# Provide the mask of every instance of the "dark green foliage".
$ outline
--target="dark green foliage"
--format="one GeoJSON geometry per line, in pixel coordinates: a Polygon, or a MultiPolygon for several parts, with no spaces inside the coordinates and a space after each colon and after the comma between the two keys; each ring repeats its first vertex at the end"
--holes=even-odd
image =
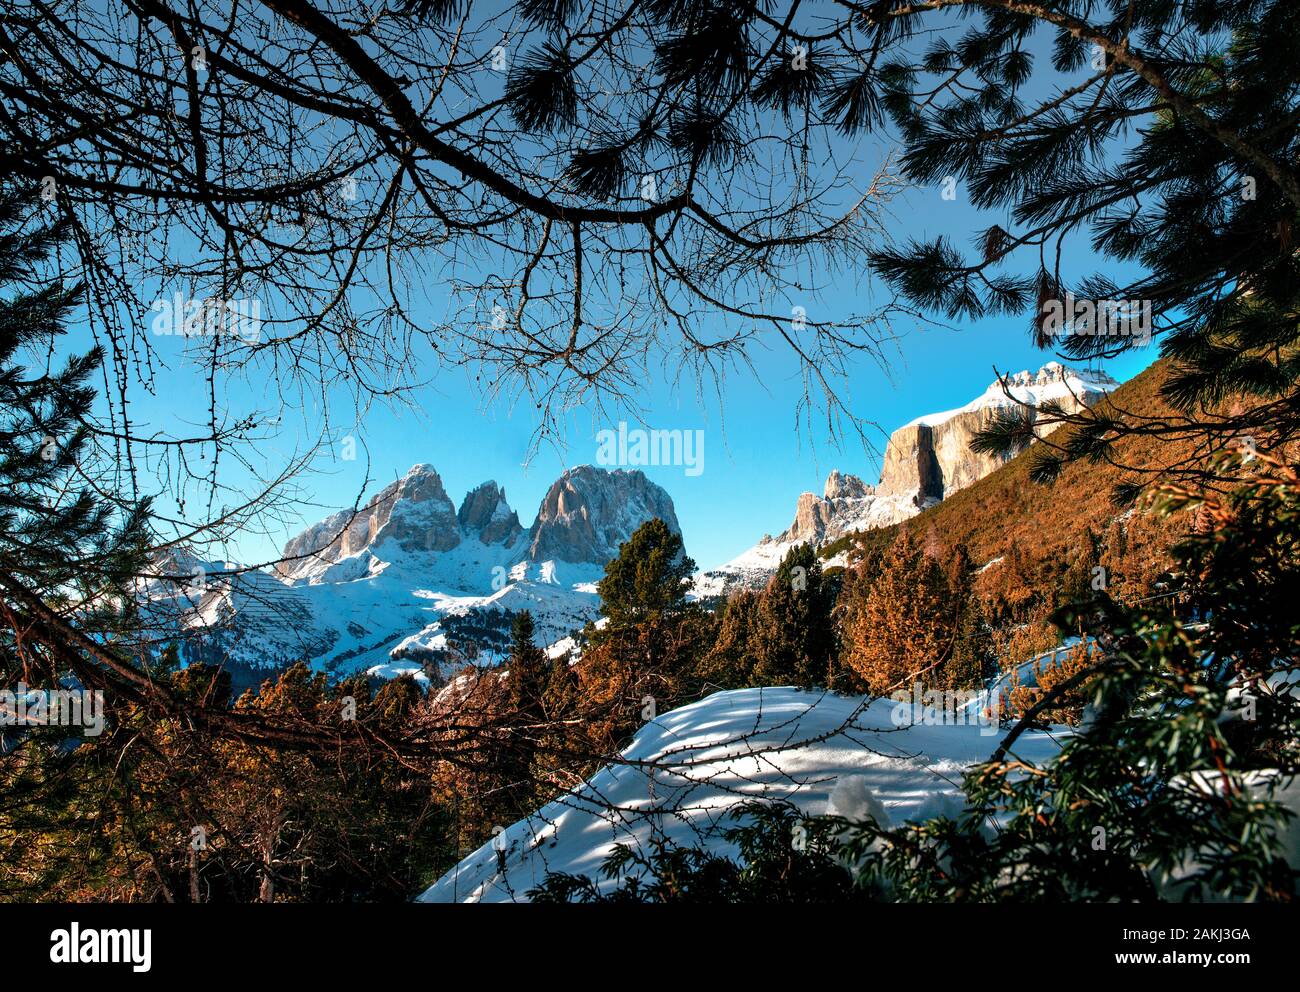
{"type": "MultiPolygon", "coordinates": [[[[914,303],[954,319],[1016,313],[1030,318],[1037,343],[1072,359],[1111,355],[1147,343],[1140,334],[1049,334],[1042,305],[1072,292],[1079,299],[1150,301],[1154,332],[1175,364],[1163,391],[1174,415],[1158,419],[1126,414],[1104,422],[1086,413],[1065,418],[1078,427],[1060,451],[1040,451],[1034,479],[1050,483],[1064,461],[1108,455],[1115,439],[1135,431],[1167,432],[1170,424],[1185,424],[1207,434],[1213,451],[1246,434],[1267,450],[1295,435],[1300,359],[1300,259],[1293,232],[1300,218],[1300,63],[1300,8],[1290,0],[1251,0],[1198,4],[1137,0],[1118,6],[1047,5],[1074,22],[1061,24],[974,5],[963,35],[955,39],[952,22],[902,68],[862,71],[839,82],[828,105],[851,127],[870,127],[883,107],[905,141],[904,171],[913,181],[933,187],[951,178],[974,206],[1009,213],[1012,224],[984,231],[973,259],[944,237],[881,248],[871,256],[872,268],[914,303]],[[1140,273],[1122,284],[1112,278],[1113,264],[1088,278],[1069,281],[1061,269],[1062,244],[1083,231],[1107,261],[1132,264],[1140,273]],[[1069,74],[1049,98],[1034,90],[1036,40],[1051,36],[1056,70],[1069,74]]],[[[1012,412],[990,425],[976,445],[979,450],[1016,451],[1029,440],[1026,422],[1012,412]]],[[[926,13],[873,25],[875,46],[920,28],[926,13]]]]}
{"type": "Polygon", "coordinates": [[[682,33],[668,36],[656,46],[655,67],[668,86],[689,86],[693,91],[705,93],[716,99],[724,99],[745,85],[749,61],[748,22],[754,11],[745,3],[738,4],[709,0],[705,3],[688,5],[689,19],[682,33]]]}
{"type": "Polygon", "coordinates": [[[839,583],[823,574],[816,549],[809,543],[792,548],[761,592],[743,590],[735,593],[720,607],[716,633],[709,650],[697,665],[700,678],[709,687],[731,689],[758,686],[794,685],[807,688],[828,686],[830,679],[830,667],[837,650],[837,629],[833,615],[839,583]]]}
{"type": "Polygon", "coordinates": [[[755,87],[753,95],[756,102],[764,103],[788,115],[794,110],[807,111],[826,88],[832,77],[830,70],[820,61],[815,50],[811,51],[805,46],[802,50],[798,50],[774,62],[755,87]]]}
{"type": "Polygon", "coordinates": [[[606,630],[611,631],[680,612],[685,607],[688,583],[695,570],[695,562],[685,555],[681,536],[673,531],[662,520],[652,519],[641,525],[619,549],[619,556],[607,565],[605,575],[597,587],[608,622],[606,630]]]}
{"type": "Polygon", "coordinates": [[[950,608],[955,616],[953,645],[950,658],[942,669],[943,682],[947,688],[966,690],[980,688],[997,672],[998,664],[992,641],[992,632],[982,601],[972,594],[975,569],[966,545],[959,543],[946,563],[946,576],[950,608]]]}
{"type": "Polygon", "coordinates": [[[99,348],[69,358],[61,367],[28,369],[23,363],[44,363],[79,301],[82,288],[39,281],[39,268],[66,232],[34,223],[27,217],[24,202],[32,197],[11,184],[0,187],[0,282],[6,290],[0,298],[0,597],[21,591],[57,603],[74,597],[89,606],[84,618],[88,624],[112,623],[110,600],[139,572],[150,535],[147,501],[128,502],[111,498],[112,485],[97,475],[93,421],[94,381],[103,359],[99,348]]]}
{"type": "MultiPolygon", "coordinates": [[[[423,699],[420,689],[413,676],[404,675],[398,678],[389,680],[382,685],[374,696],[373,707],[378,716],[392,725],[400,725],[402,721],[412,715],[423,699]]],[[[369,696],[368,690],[363,696],[369,696]]]]}
{"type": "Polygon", "coordinates": [[[751,645],[755,661],[751,677],[751,685],[776,685],[791,684],[806,688],[827,685],[831,657],[836,653],[837,640],[831,615],[835,602],[835,591],[830,581],[823,575],[816,551],[812,544],[802,544],[788,552],[759,601],[751,645]]]}
{"type": "Polygon", "coordinates": [[[530,611],[524,610],[515,615],[511,629],[511,649],[506,663],[509,672],[508,681],[511,705],[514,712],[525,717],[540,717],[542,702],[549,676],[549,663],[544,650],[534,644],[534,625],[530,611]]]}
{"type": "Polygon", "coordinates": [[[572,127],[577,120],[578,93],[567,55],[562,50],[547,42],[539,48],[529,52],[511,72],[507,84],[506,97],[515,120],[526,130],[548,132],[561,127],[572,127]]]}
{"type": "Polygon", "coordinates": [[[445,23],[461,15],[468,4],[468,0],[408,0],[401,8],[403,13],[409,15],[424,19],[432,23],[445,23]]]}
{"type": "Polygon", "coordinates": [[[564,175],[576,193],[607,199],[617,194],[623,184],[626,170],[624,160],[625,149],[620,145],[608,145],[577,150],[564,175]]]}
{"type": "Polygon", "coordinates": [[[681,148],[691,156],[691,161],[717,168],[728,165],[734,160],[741,146],[740,132],[722,113],[713,111],[700,104],[682,106],[668,121],[668,137],[675,147],[681,148]]]}
{"type": "Polygon", "coordinates": [[[558,721],[572,714],[577,704],[578,690],[577,675],[572,666],[568,654],[552,659],[548,667],[545,687],[543,695],[543,708],[548,720],[558,721]]]}
{"type": "Polygon", "coordinates": [[[1100,538],[1090,527],[1085,534],[1086,540],[1079,550],[1078,556],[1070,562],[1063,576],[1056,596],[1055,605],[1062,606],[1090,600],[1095,592],[1104,590],[1108,584],[1108,577],[1101,565],[1102,542],[1100,538]]]}
{"type": "Polygon", "coordinates": [[[752,684],[754,661],[751,643],[756,628],[760,594],[750,590],[742,590],[733,594],[719,607],[718,630],[710,650],[700,664],[700,677],[709,686],[729,689],[746,687],[752,684]]]}
{"type": "Polygon", "coordinates": [[[661,520],[653,519],[642,524],[620,547],[618,557],[609,562],[597,588],[607,620],[599,627],[591,623],[582,631],[585,642],[577,672],[586,726],[581,730],[582,744],[605,756],[623,747],[650,713],[663,712],[685,703],[696,695],[704,680],[698,666],[714,629],[712,617],[685,597],[696,565],[684,552],[681,537],[661,520]]]}
{"type": "Polygon", "coordinates": [[[495,766],[505,782],[503,819],[510,819],[530,813],[536,805],[537,793],[534,764],[544,728],[546,696],[552,673],[544,650],[534,643],[534,624],[529,611],[522,611],[514,617],[511,630],[511,649],[505,663],[508,669],[506,710],[503,739],[495,766]]]}
{"type": "Polygon", "coordinates": [[[580,0],[522,0],[521,11],[526,17],[542,25],[560,30],[570,18],[574,16],[580,8],[580,0]]]}
{"type": "Polygon", "coordinates": [[[980,600],[971,597],[960,606],[951,658],[942,670],[942,680],[948,688],[966,690],[983,688],[997,673],[999,662],[993,646],[992,629],[980,600]]]}

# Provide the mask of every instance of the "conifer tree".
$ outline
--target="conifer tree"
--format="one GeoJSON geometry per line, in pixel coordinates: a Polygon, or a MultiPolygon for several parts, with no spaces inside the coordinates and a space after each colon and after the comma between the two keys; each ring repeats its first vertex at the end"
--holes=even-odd
{"type": "Polygon", "coordinates": [[[534,643],[535,629],[531,613],[525,610],[516,613],[512,620],[510,650],[507,658],[509,691],[512,711],[521,721],[538,720],[542,714],[544,697],[550,673],[545,651],[534,643]]]}
{"type": "MultiPolygon", "coordinates": [[[[749,832],[711,831],[723,840],[742,840],[739,861],[724,858],[702,842],[688,848],[660,841],[649,856],[616,850],[603,869],[612,889],[580,876],[551,874],[533,895],[549,901],[636,901],[701,898],[714,902],[761,900],[772,883],[815,901],[873,897],[903,902],[1023,902],[1295,901],[1298,889],[1293,846],[1284,835],[1300,765],[1300,708],[1290,681],[1300,662],[1300,616],[1292,607],[1300,591],[1300,472],[1272,457],[1257,456],[1247,465],[1220,457],[1215,471],[1242,479],[1229,498],[1170,486],[1157,495],[1158,512],[1195,511],[1206,523],[1174,548],[1182,590],[1194,605],[1195,622],[1184,621],[1165,599],[1127,606],[1100,596],[1069,607],[1056,618],[1064,631],[1084,624],[1097,647],[1070,678],[1057,682],[963,780],[969,807],[960,815],[889,827],[866,819],[848,828],[835,817],[804,820],[808,833],[826,839],[815,853],[835,865],[853,865],[853,885],[812,863],[770,858],[791,848],[781,803],[737,811],[751,819],[749,832]],[[1027,762],[1016,749],[1020,736],[1082,685],[1087,685],[1094,715],[1086,728],[1062,740],[1060,753],[1043,762],[1027,762]]],[[[900,539],[885,558],[912,557],[915,549],[900,539]]]]}
{"type": "Polygon", "coordinates": [[[1235,456],[1219,459],[1216,472],[1242,480],[1228,498],[1168,486],[1155,499],[1158,512],[1205,512],[1207,527],[1174,547],[1183,591],[1196,606],[1194,622],[1182,620],[1166,598],[1126,606],[1100,594],[1067,608],[1056,618],[1065,631],[1083,626],[1092,644],[1072,677],[1054,683],[984,762],[968,771],[965,782],[971,808],[957,821],[942,819],[883,833],[869,826],[845,855],[865,853],[864,866],[871,877],[888,879],[901,899],[1053,901],[1295,900],[1296,872],[1284,859],[1282,791],[1295,788],[1300,709],[1287,681],[1300,659],[1300,616],[1290,606],[1300,591],[1297,469],[1261,455],[1245,465],[1235,456]],[[1015,751],[1019,736],[1084,685],[1093,716],[1052,761],[1026,765],[1015,751]],[[989,821],[999,823],[997,832],[981,829],[989,821]]]}
{"type": "MultiPolygon", "coordinates": [[[[834,612],[834,619],[841,638],[840,648],[833,657],[831,663],[830,687],[835,691],[850,695],[857,695],[867,692],[866,684],[857,670],[847,663],[850,622],[860,615],[875,579],[879,574],[884,551],[874,543],[861,550],[855,566],[842,571],[834,612]]],[[[857,635],[866,633],[858,628],[857,635]]]]}
{"type": "MultiPolygon", "coordinates": [[[[98,635],[123,629],[119,605],[129,599],[130,583],[141,572],[150,537],[148,500],[130,501],[117,498],[112,480],[97,469],[93,424],[95,391],[91,384],[100,367],[103,353],[96,347],[67,359],[61,366],[28,369],[24,362],[45,364],[82,297],[82,288],[41,279],[41,267],[66,233],[62,227],[48,227],[29,217],[30,196],[7,182],[0,189],[0,596],[5,624],[0,629],[0,665],[12,672],[15,629],[34,623],[47,608],[69,617],[86,633],[98,635]]],[[[45,668],[39,674],[49,679],[62,673],[59,660],[32,644],[25,653],[25,664],[45,668]]]]}
{"type": "Polygon", "coordinates": [[[755,664],[752,642],[757,621],[760,596],[755,590],[743,589],[732,594],[720,609],[717,634],[707,653],[700,661],[699,675],[706,683],[726,689],[744,688],[755,684],[753,672],[755,664]]]}
{"type": "Polygon", "coordinates": [[[543,712],[548,723],[554,723],[574,714],[578,706],[578,681],[570,652],[556,656],[551,660],[547,670],[546,683],[543,695],[543,712]]]}
{"type": "Polygon", "coordinates": [[[981,689],[997,672],[997,659],[992,632],[981,600],[973,597],[962,603],[957,614],[951,660],[943,666],[943,683],[950,688],[964,690],[981,689]]]}
{"type": "Polygon", "coordinates": [[[696,564],[685,554],[681,537],[658,518],[644,522],[620,548],[618,557],[610,562],[597,588],[608,621],[600,628],[590,624],[583,632],[589,643],[578,666],[582,695],[594,709],[589,729],[598,748],[607,752],[620,746],[627,736],[649,716],[679,704],[684,694],[699,682],[695,667],[704,650],[712,618],[687,601],[688,582],[696,564]]]}
{"type": "Polygon", "coordinates": [[[535,629],[531,613],[525,610],[516,614],[512,620],[510,651],[505,663],[508,667],[506,709],[500,746],[500,756],[495,763],[504,783],[509,811],[517,817],[533,810],[538,792],[535,781],[535,763],[540,742],[546,690],[551,673],[545,651],[534,643],[535,629]]]}
{"type": "Polygon", "coordinates": [[[943,667],[943,684],[950,688],[965,690],[979,688],[997,670],[992,641],[983,606],[973,589],[974,568],[967,546],[958,542],[944,566],[947,594],[947,610],[952,619],[954,636],[951,657],[943,667]]]}
{"type": "Polygon", "coordinates": [[[540,798],[545,798],[557,772],[585,771],[583,760],[595,757],[594,749],[587,735],[587,727],[581,718],[581,703],[578,673],[571,654],[567,652],[550,659],[545,671],[545,684],[542,695],[542,720],[539,732],[540,743],[535,761],[537,785],[540,798]]]}
{"type": "Polygon", "coordinates": [[[1099,538],[1089,526],[1085,533],[1085,539],[1069,562],[1056,593],[1057,601],[1055,605],[1060,606],[1090,599],[1095,592],[1108,590],[1110,576],[1101,566],[1101,550],[1099,538]]]}
{"type": "Polygon", "coordinates": [[[681,611],[685,606],[688,580],[695,571],[695,562],[685,554],[681,536],[671,530],[664,521],[656,518],[645,522],[620,546],[618,556],[607,565],[605,575],[597,586],[610,632],[648,621],[653,622],[681,611]]]}
{"type": "Polygon", "coordinates": [[[941,567],[914,538],[905,526],[880,561],[880,568],[865,598],[851,603],[844,620],[844,640],[841,662],[863,680],[871,693],[889,694],[914,679],[935,683],[940,680],[935,670],[952,655],[952,627],[946,585],[941,567]]]}
{"type": "MultiPolygon", "coordinates": [[[[912,58],[896,52],[868,63],[858,85],[879,90],[860,104],[889,114],[905,142],[904,171],[913,180],[1009,218],[974,234],[975,252],[964,252],[946,237],[911,241],[873,251],[871,266],[914,303],[955,319],[1004,314],[1022,316],[1038,345],[1072,359],[1111,356],[1158,341],[1172,366],[1162,390],[1169,412],[1098,409],[1067,413],[1060,403],[1047,403],[1036,418],[1020,407],[1006,411],[977,438],[976,451],[1016,451],[1035,438],[1034,420],[1073,425],[1034,444],[1034,479],[1051,481],[1070,459],[1119,460],[1135,480],[1117,487],[1116,499],[1131,499],[1138,484],[1165,470],[1206,478],[1204,462],[1125,463],[1115,443],[1129,435],[1197,437],[1208,454],[1244,438],[1268,450],[1296,433],[1300,369],[1300,258],[1293,233],[1300,218],[1300,67],[1292,54],[1300,43],[1300,10],[1292,0],[1231,0],[1175,3],[1159,0],[1091,4],[976,0],[957,4],[973,15],[958,39],[945,30],[912,58]],[[1083,240],[1104,258],[1096,274],[1077,280],[1061,264],[1083,240]],[[1036,90],[1047,60],[1033,48],[1050,40],[1050,67],[1069,81],[1036,90]]],[[[877,46],[920,30],[924,20],[946,16],[921,4],[894,11],[884,4],[872,34],[877,46]]]]}
{"type": "Polygon", "coordinates": [[[752,641],[755,662],[752,678],[756,685],[791,684],[808,688],[828,685],[830,659],[835,649],[835,637],[831,616],[834,605],[834,591],[822,572],[815,548],[810,542],[790,549],[765,588],[759,600],[752,641]]]}

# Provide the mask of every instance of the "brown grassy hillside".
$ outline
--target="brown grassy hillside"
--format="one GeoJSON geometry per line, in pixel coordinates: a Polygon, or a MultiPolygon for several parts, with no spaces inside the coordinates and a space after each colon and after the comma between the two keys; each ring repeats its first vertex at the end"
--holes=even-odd
{"type": "MultiPolygon", "coordinates": [[[[1030,482],[1031,452],[1026,451],[990,475],[903,524],[853,535],[821,550],[824,559],[849,549],[851,562],[866,559],[893,542],[900,526],[909,528],[932,546],[936,541],[949,552],[964,543],[976,567],[986,566],[976,579],[978,594],[992,601],[996,613],[1025,619],[1059,602],[1081,582],[1091,581],[1095,564],[1104,567],[1108,591],[1121,599],[1150,594],[1158,577],[1169,565],[1167,548],[1186,521],[1157,519],[1139,508],[1116,506],[1111,497],[1116,484],[1134,477],[1116,464],[1069,463],[1053,485],[1030,482]]],[[[1167,365],[1159,362],[1117,389],[1102,405],[1151,416],[1165,411],[1158,391],[1167,365]]],[[[1116,463],[1156,469],[1195,455],[1188,444],[1137,435],[1116,445],[1116,463]]]]}

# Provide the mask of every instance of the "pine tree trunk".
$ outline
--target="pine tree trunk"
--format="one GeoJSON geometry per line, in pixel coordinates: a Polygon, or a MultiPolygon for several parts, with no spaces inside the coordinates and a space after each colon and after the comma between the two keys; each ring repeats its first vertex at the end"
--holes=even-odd
{"type": "Polygon", "coordinates": [[[263,873],[259,893],[259,900],[264,903],[270,903],[274,902],[275,886],[271,868],[274,846],[274,841],[278,828],[267,831],[263,836],[262,843],[263,873]]]}
{"type": "Polygon", "coordinates": [[[191,846],[190,855],[190,899],[191,903],[197,903],[201,902],[201,897],[199,887],[199,880],[197,867],[198,857],[197,859],[198,851],[191,846]]]}

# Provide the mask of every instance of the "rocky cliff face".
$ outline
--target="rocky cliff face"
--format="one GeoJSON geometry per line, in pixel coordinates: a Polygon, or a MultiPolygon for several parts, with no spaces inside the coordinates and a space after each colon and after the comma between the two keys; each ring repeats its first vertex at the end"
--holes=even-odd
{"type": "Polygon", "coordinates": [[[619,547],[643,521],[657,516],[681,533],[670,496],[639,471],[607,470],[586,466],[570,469],[549,488],[527,537],[516,512],[507,504],[505,491],[492,480],[469,491],[456,511],[435,469],[417,464],[400,480],[386,487],[359,510],[337,512],[288,541],[276,574],[291,581],[330,581],[359,578],[376,566],[362,553],[391,541],[404,552],[450,552],[470,541],[469,547],[486,546],[516,560],[603,564],[616,555],[619,547]]]}
{"type": "Polygon", "coordinates": [[[482,484],[466,495],[457,514],[458,525],[463,533],[474,535],[484,544],[512,544],[523,532],[516,512],[507,504],[505,491],[492,480],[482,484]]]}
{"type": "Polygon", "coordinates": [[[277,566],[277,573],[284,578],[298,578],[317,573],[327,566],[387,540],[392,540],[404,550],[446,551],[455,547],[462,541],[456,511],[436,471],[428,465],[416,465],[401,479],[387,486],[357,511],[341,511],[308,528],[286,543],[282,556],[286,561],[277,566]]]}
{"type": "Polygon", "coordinates": [[[521,609],[532,612],[540,642],[557,641],[600,615],[595,585],[618,548],[645,521],[656,516],[681,533],[670,496],[639,471],[608,471],[588,466],[568,470],[547,492],[531,530],[524,531],[501,486],[487,481],[467,493],[456,510],[435,470],[419,464],[356,510],[335,513],[287,541],[277,575],[257,571],[235,574],[223,565],[178,559],[160,564],[162,576],[206,574],[210,580],[194,590],[169,578],[142,584],[141,598],[152,612],[187,635],[187,659],[221,658],[261,670],[306,658],[323,669],[338,672],[369,671],[389,677],[412,670],[436,681],[465,662],[464,646],[471,643],[482,662],[498,659],[508,650],[510,618],[521,609]]]}
{"type": "Polygon", "coordinates": [[[602,565],[617,556],[619,545],[628,539],[640,524],[652,518],[663,519],[674,532],[681,533],[672,501],[665,490],[650,481],[641,471],[616,469],[611,471],[583,466],[566,471],[551,487],[543,499],[530,533],[529,558],[534,561],[555,560],[570,562],[585,562],[602,565]]]}
{"type": "Polygon", "coordinates": [[[941,498],[944,490],[943,471],[935,455],[932,427],[924,424],[913,424],[898,429],[890,436],[884,456],[881,479],[878,489],[883,494],[905,497],[918,496],[923,499],[927,497],[941,498]]]}
{"type": "Polygon", "coordinates": [[[823,498],[827,500],[843,498],[860,498],[874,494],[874,489],[856,476],[840,473],[837,469],[831,471],[824,487],[823,498]]]}
{"type": "Polygon", "coordinates": [[[1007,462],[1007,457],[971,452],[970,442],[977,432],[991,423],[1003,409],[1020,408],[1032,420],[1037,419],[1037,407],[1050,401],[1058,402],[1068,414],[1094,403],[1119,384],[1105,373],[1072,369],[1054,361],[1035,372],[1023,371],[1004,379],[989,386],[985,393],[960,409],[924,416],[894,431],[887,445],[878,493],[909,497],[940,498],[974,483],[1007,462]]]}
{"type": "Polygon", "coordinates": [[[921,504],[892,494],[883,494],[858,477],[833,470],[825,483],[822,497],[808,491],[800,495],[797,502],[795,519],[787,530],[774,538],[764,538],[774,544],[785,547],[810,542],[816,545],[827,543],[854,531],[890,525],[915,514],[921,504]]]}

